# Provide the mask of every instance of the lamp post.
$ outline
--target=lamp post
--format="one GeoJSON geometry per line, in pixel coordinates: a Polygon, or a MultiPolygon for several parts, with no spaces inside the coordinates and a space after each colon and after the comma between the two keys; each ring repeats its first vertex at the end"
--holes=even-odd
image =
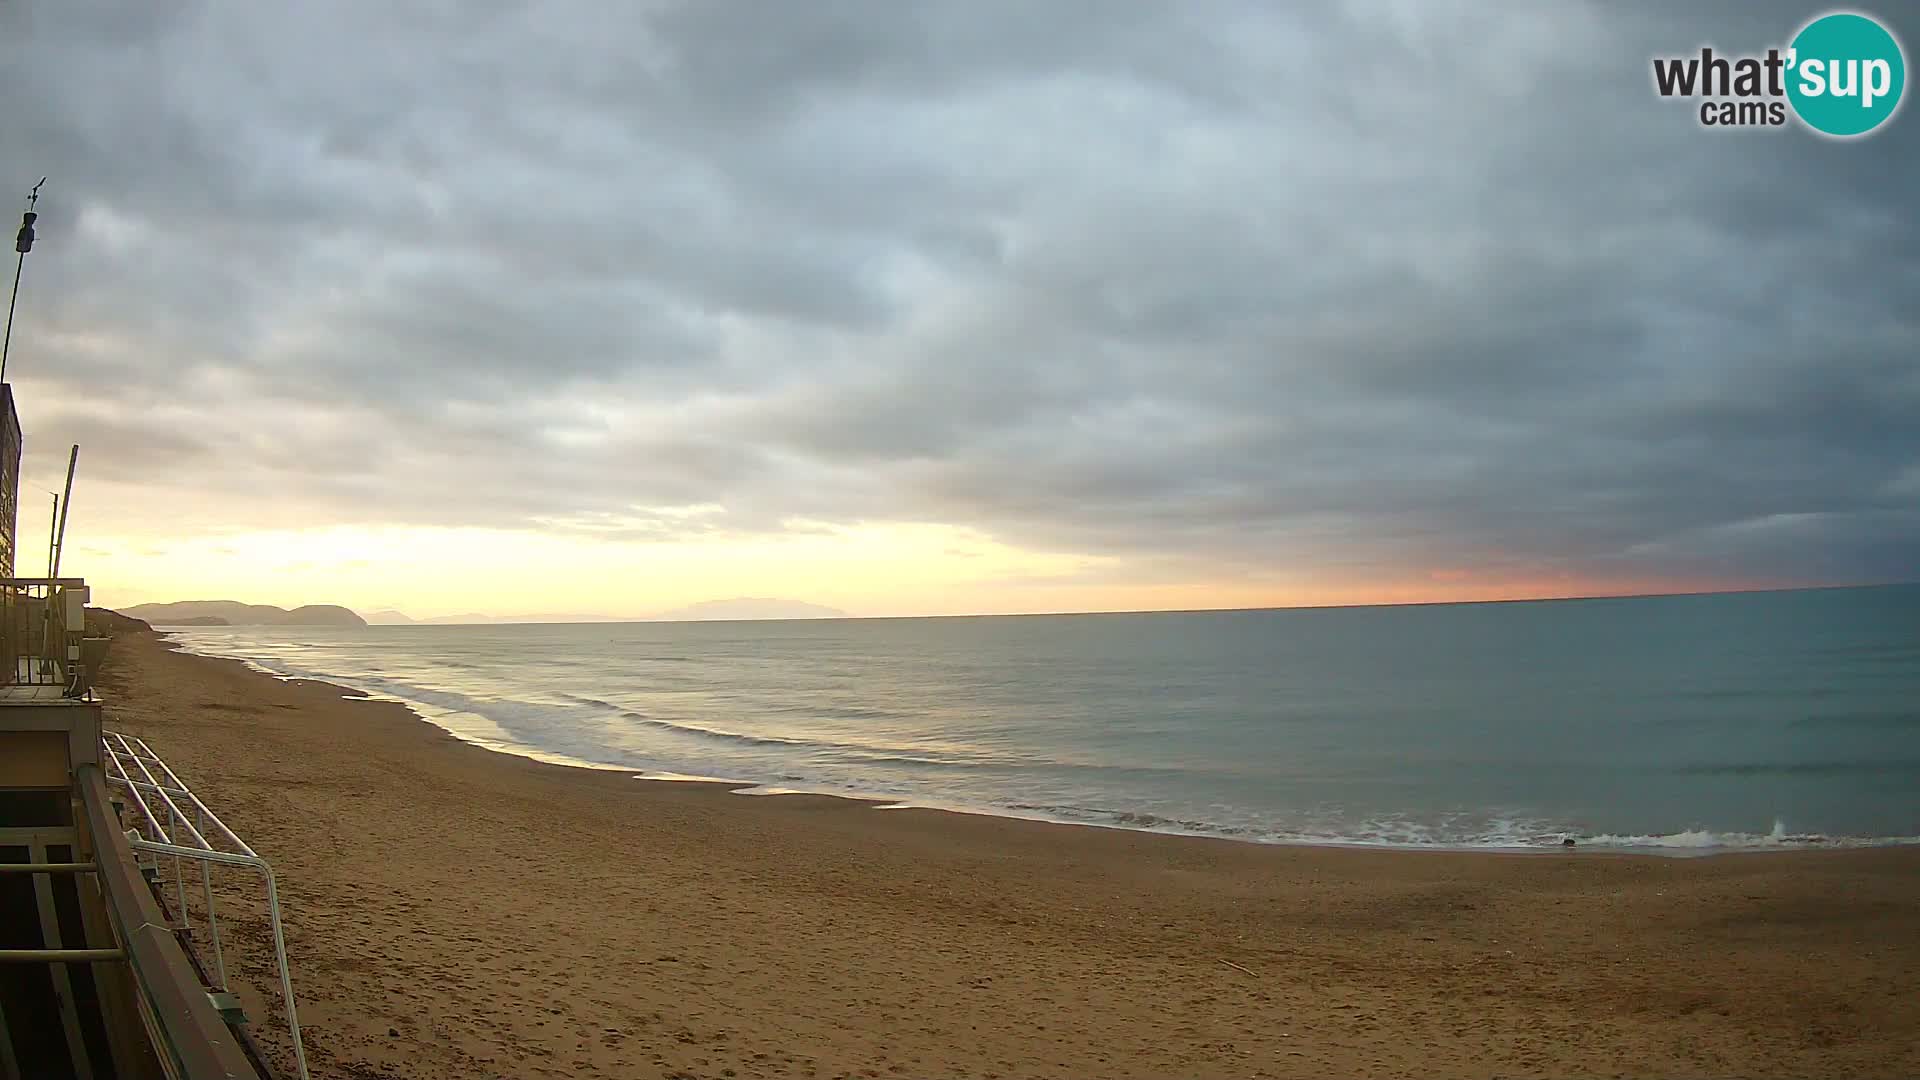
{"type": "Polygon", "coordinates": [[[17,259],[5,329],[4,338],[0,338],[0,383],[4,383],[7,355],[10,349],[11,330],[25,254],[30,252],[35,238],[34,225],[37,219],[36,206],[40,191],[47,178],[43,177],[33,186],[16,238],[17,259]]]}

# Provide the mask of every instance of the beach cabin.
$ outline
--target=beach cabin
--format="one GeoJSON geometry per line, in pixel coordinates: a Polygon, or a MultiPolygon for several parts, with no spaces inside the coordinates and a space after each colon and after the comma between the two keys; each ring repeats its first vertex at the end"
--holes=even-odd
{"type": "MultiPolygon", "coordinates": [[[[220,844],[187,845],[188,836],[230,835],[142,742],[102,733],[102,702],[92,683],[107,643],[87,633],[87,586],[80,578],[13,577],[20,437],[10,388],[0,387],[0,471],[0,558],[9,574],[0,578],[0,794],[0,1080],[60,1080],[267,1077],[269,1069],[240,1026],[241,1015],[224,984],[224,962],[210,977],[185,918],[185,874],[177,857],[167,882],[153,853],[173,846],[213,852],[220,844]],[[182,898],[170,905],[169,884],[182,898]]],[[[217,923],[208,926],[218,956],[217,923]]]]}

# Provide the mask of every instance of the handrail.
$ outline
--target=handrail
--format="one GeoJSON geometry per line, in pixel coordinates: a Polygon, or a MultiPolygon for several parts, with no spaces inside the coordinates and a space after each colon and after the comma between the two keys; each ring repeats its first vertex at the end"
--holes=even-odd
{"type": "Polygon", "coordinates": [[[136,867],[134,856],[110,803],[102,769],[96,764],[81,764],[74,771],[95,850],[98,877],[110,917],[135,978],[157,1049],[168,1055],[172,1075],[195,1080],[253,1080],[257,1074],[234,1035],[214,1007],[136,867]]]}
{"type": "Polygon", "coordinates": [[[276,881],[270,865],[225,824],[141,738],[111,731],[102,733],[108,780],[123,787],[143,822],[145,837],[131,831],[125,839],[131,851],[174,858],[174,877],[182,922],[191,926],[180,859],[196,861],[201,865],[202,891],[220,989],[227,990],[225,967],[209,869],[213,864],[254,869],[264,880],[273,950],[298,1078],[307,1080],[308,1070],[287,957],[276,881]],[[209,834],[239,850],[223,852],[208,840],[209,834]],[[193,808],[193,821],[176,796],[193,808]],[[163,825],[155,809],[164,809],[167,824],[163,825]],[[128,768],[129,760],[141,778],[128,768]],[[184,833],[177,840],[173,831],[184,833]]]}

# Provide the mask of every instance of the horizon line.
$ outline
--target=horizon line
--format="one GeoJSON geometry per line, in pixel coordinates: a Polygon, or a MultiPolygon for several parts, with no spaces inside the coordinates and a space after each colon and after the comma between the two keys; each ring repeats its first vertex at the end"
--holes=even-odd
{"type": "MultiPolygon", "coordinates": [[[[516,616],[493,616],[475,612],[461,614],[482,616],[487,622],[445,622],[459,616],[431,616],[400,623],[366,623],[370,626],[447,625],[588,625],[597,624],[735,622],[811,622],[928,619],[1052,617],[1108,615],[1185,614],[1279,611],[1307,611],[1567,602],[1754,594],[1884,588],[1920,585],[1920,579],[1860,583],[1726,588],[1631,593],[1600,593],[1560,596],[1535,596],[1453,600],[1397,601],[1187,608],[1148,608],[1014,612],[973,612],[905,615],[895,614],[865,615],[848,614],[809,617],[692,619],[651,616],[604,616],[560,621],[529,619],[520,622],[516,616]]],[[[240,601],[148,601],[128,607],[203,602],[245,603],[240,601]]],[[[299,606],[340,606],[365,620],[365,616],[349,606],[334,604],[312,604],[299,606]]],[[[375,610],[405,615],[394,608],[381,608],[375,610]]]]}
{"type": "MultiPolygon", "coordinates": [[[[1647,599],[1694,596],[1739,595],[1920,586],[1920,580],[1829,585],[1773,586],[1636,593],[1519,597],[1486,599],[1280,605],[1203,608],[1157,608],[1020,612],[986,612],[910,615],[850,615],[792,618],[691,619],[631,618],[607,618],[595,621],[611,623],[656,622],[778,622],[795,621],[818,622],[898,619],[1052,617],[1114,615],[1235,613],[1240,612],[1342,610],[1357,609],[1569,602],[1628,599],[1647,599]]],[[[572,623],[529,623],[517,625],[577,625],[572,623]]],[[[508,622],[512,617],[497,617],[496,622],[508,622]]],[[[412,625],[432,624],[425,620],[416,620],[412,625]]],[[[478,625],[482,624],[441,624],[437,625],[478,625]]]]}

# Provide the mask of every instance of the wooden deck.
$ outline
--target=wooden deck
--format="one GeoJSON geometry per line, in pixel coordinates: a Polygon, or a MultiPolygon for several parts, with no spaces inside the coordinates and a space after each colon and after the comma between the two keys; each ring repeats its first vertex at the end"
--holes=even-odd
{"type": "Polygon", "coordinates": [[[88,703],[81,699],[65,697],[65,686],[55,685],[0,685],[0,707],[24,705],[44,706],[49,705],[82,705],[88,703]]]}

